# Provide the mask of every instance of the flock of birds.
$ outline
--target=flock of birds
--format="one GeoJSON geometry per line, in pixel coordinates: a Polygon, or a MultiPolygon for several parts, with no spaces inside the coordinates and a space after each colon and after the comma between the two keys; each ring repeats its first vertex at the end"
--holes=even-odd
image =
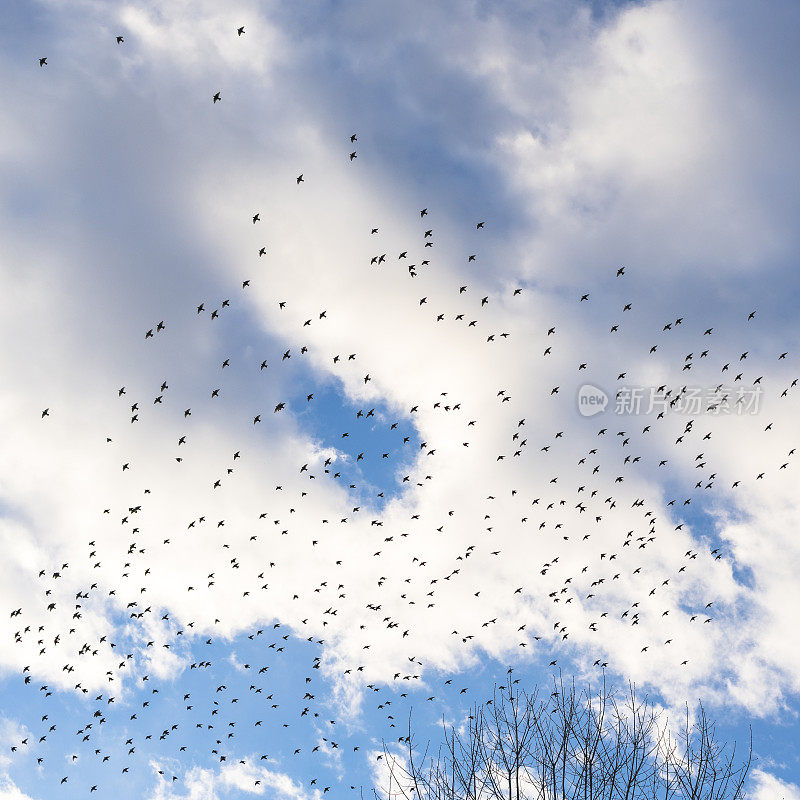
{"type": "MultiPolygon", "coordinates": [[[[380,427],[375,448],[353,451],[349,464],[333,454],[285,467],[306,480],[336,482],[348,497],[365,490],[352,468],[385,463],[411,465],[395,487],[382,488],[346,515],[293,524],[293,514],[314,495],[315,488],[293,491],[294,478],[274,488],[268,506],[251,525],[271,525],[273,538],[309,536],[296,548],[313,551],[336,528],[369,514],[378,545],[369,553],[336,553],[313,590],[318,616],[291,627],[280,619],[255,627],[245,638],[260,658],[218,682],[227,648],[194,619],[175,619],[173,611],[148,604],[149,577],[180,537],[211,528],[218,540],[219,564],[184,587],[223,620],[226,603],[213,600],[220,573],[236,570],[236,585],[266,620],[271,618],[271,597],[300,600],[299,591],[284,579],[291,571],[270,555],[269,536],[232,529],[228,520],[197,512],[182,531],[158,531],[159,547],[143,546],[141,524],[155,489],[147,487],[122,508],[101,508],[109,530],[87,541],[82,576],[106,562],[121,563],[116,584],[88,581],[68,601],[61,586],[76,567],[68,562],[42,568],[29,603],[46,616],[70,601],[74,607],[68,627],[34,623],[30,606],[9,610],[18,627],[9,645],[32,655],[20,678],[33,719],[29,734],[10,746],[12,760],[35,745],[38,766],[55,772],[58,785],[77,784],[88,794],[103,791],[103,769],[122,775],[146,769],[155,752],[179,762],[183,753],[247,767],[273,763],[265,752],[254,763],[232,756],[235,736],[247,725],[258,733],[271,726],[287,753],[300,757],[313,729],[325,733],[309,755],[307,788],[324,794],[341,787],[321,777],[335,750],[373,752],[376,741],[351,727],[337,726],[322,677],[324,637],[304,634],[303,626],[318,632],[348,614],[347,602],[353,588],[337,578],[348,559],[372,558],[376,598],[366,605],[372,622],[352,632],[366,651],[378,629],[402,640],[424,643],[429,617],[475,561],[485,565],[505,555],[489,538],[454,547],[447,571],[429,568],[425,545],[459,520],[459,508],[449,509],[446,520],[430,520],[415,512],[399,527],[384,520],[377,505],[389,494],[424,490],[435,480],[437,443],[420,441],[413,428],[414,417],[427,402],[434,411],[459,416],[470,403],[442,392],[408,407],[405,417],[387,421],[380,406],[355,410],[353,425],[380,427]],[[139,669],[136,648],[90,634],[81,612],[95,601],[112,604],[129,624],[143,629],[154,618],[170,636],[161,648],[191,648],[190,672],[204,675],[210,698],[197,702],[197,689],[174,698],[170,685],[139,669]],[[53,719],[50,709],[61,690],[48,685],[45,668],[54,651],[64,656],[63,674],[70,675],[85,661],[111,653],[117,668],[108,671],[106,691],[89,690],[79,679],[71,690],[85,700],[76,719],[53,719]],[[291,671],[297,679],[289,717],[270,680],[282,657],[292,659],[291,671]],[[404,538],[417,544],[398,586],[387,578],[399,558],[395,548],[404,538]],[[95,746],[112,715],[122,715],[115,748],[95,746]],[[87,759],[102,768],[89,779],[83,765],[87,759]],[[120,552],[119,528],[131,535],[120,552]],[[119,698],[124,680],[137,686],[119,698]],[[298,661],[312,651],[304,671],[298,661]]],[[[669,584],[708,558],[725,559],[722,548],[684,550],[674,574],[651,574],[642,555],[667,528],[652,502],[634,499],[640,527],[620,531],[611,545],[596,532],[608,525],[621,501],[607,486],[617,487],[648,458],[634,451],[670,422],[691,391],[663,384],[656,389],[664,408],[642,422],[626,416],[623,430],[614,430],[605,416],[569,475],[553,475],[545,485],[504,485],[483,498],[483,529],[491,535],[498,506],[519,512],[519,525],[548,538],[553,555],[531,567],[530,585],[506,586],[508,604],[532,597],[558,617],[546,629],[534,627],[540,613],[519,624],[480,616],[482,585],[459,590],[475,601],[474,626],[450,631],[451,640],[468,649],[484,629],[505,625],[521,652],[555,653],[574,633],[568,606],[581,604],[597,611],[587,629],[599,633],[614,620],[636,628],[646,607],[662,619],[679,615],[700,626],[711,624],[715,597],[693,598],[694,609],[675,608],[669,584]],[[642,592],[618,608],[609,589],[624,578],[636,581],[642,592]]],[[[392,742],[406,741],[397,729],[415,697],[432,704],[444,693],[481,703],[482,690],[458,685],[458,673],[431,677],[412,650],[403,669],[363,685],[383,713],[392,742]]],[[[777,388],[747,369],[749,350],[720,356],[712,347],[714,327],[701,327],[678,369],[685,374],[714,360],[719,380],[706,413],[732,411],[745,400],[730,387],[747,385],[788,398],[799,379],[777,388]]],[[[496,465],[522,458],[532,449],[543,464],[571,432],[558,429],[533,447],[528,443],[542,431],[516,411],[521,407],[509,390],[498,386],[495,400],[507,431],[503,451],[492,455],[496,465]]],[[[702,415],[688,415],[672,446],[689,452],[698,476],[691,490],[666,502],[677,511],[691,505],[693,492],[713,489],[718,478],[703,445],[713,436],[702,415]]],[[[478,330],[482,344],[497,346],[515,331],[489,329],[481,315],[497,298],[489,293],[471,300],[469,284],[452,287],[453,296],[465,302],[465,309],[453,315],[428,309],[436,302],[428,294],[417,298],[416,312],[478,330]]],[[[418,210],[421,240],[394,256],[377,251],[363,268],[374,270],[396,261],[414,279],[432,268],[433,228],[428,228],[428,208],[418,210]]],[[[171,382],[166,378],[150,398],[132,397],[128,385],[117,386],[112,401],[122,404],[127,425],[142,425],[147,416],[170,405],[171,382]]],[[[313,345],[301,342],[306,329],[326,322],[330,309],[319,308],[301,323],[298,342],[251,366],[255,375],[287,369],[310,352],[313,345]]],[[[317,390],[309,385],[254,413],[246,424],[263,427],[269,417],[313,407],[317,390]]],[[[671,652],[670,664],[685,668],[693,660],[687,644],[650,625],[640,653],[671,652]]],[[[220,490],[242,470],[249,453],[237,448],[208,485],[195,488],[197,501],[220,490]]],[[[180,465],[190,457],[196,406],[188,405],[176,414],[181,424],[170,458],[180,465]]],[[[378,364],[363,363],[357,351],[326,353],[332,370],[354,368],[365,386],[381,371],[378,364]]],[[[240,302],[232,297],[192,304],[194,316],[216,322],[240,302]]],[[[225,377],[239,367],[235,354],[221,361],[206,398],[219,401],[226,392],[225,377]]],[[[472,434],[483,420],[465,416],[457,445],[470,459],[472,434]]],[[[539,401],[572,402],[572,385],[546,386],[539,401]]],[[[543,328],[541,358],[554,358],[559,325],[543,328]]],[[[162,318],[141,333],[154,347],[171,328],[162,318]]],[[[340,678],[356,681],[370,666],[355,662],[342,665],[340,678]]],[[[681,316],[664,323],[659,336],[666,337],[689,324],[681,316]]],[[[790,469],[796,449],[787,445],[774,470],[790,469]]],[[[43,424],[52,424],[60,412],[56,402],[39,412],[43,424]]],[[[626,302],[608,334],[617,336],[633,302],[626,302]]],[[[355,428],[340,432],[331,447],[344,451],[355,428]]],[[[509,288],[505,302],[523,301],[527,286],[509,288]]],[[[605,653],[590,660],[596,669],[615,668],[605,653]]],[[[134,472],[134,459],[122,456],[117,468],[121,474],[134,472]]],[[[731,483],[764,479],[770,470],[760,469],[731,483]]],[[[180,785],[182,776],[161,768],[161,778],[180,785]]],[[[589,290],[574,298],[579,309],[593,301],[589,290]]],[[[649,345],[650,356],[661,352],[663,337],[649,345]]],[[[256,277],[243,280],[237,290],[246,294],[256,277]]],[[[624,283],[625,266],[608,276],[624,283]]],[[[669,453],[655,461],[661,469],[674,457],[669,453]]],[[[353,163],[359,154],[348,148],[342,156],[353,163]]],[[[247,226],[261,223],[260,211],[254,211],[247,226]]],[[[114,448],[118,437],[110,430],[105,443],[114,448]]],[[[544,664],[559,668],[559,658],[546,656],[544,664]]],[[[364,234],[380,242],[380,226],[364,234]]],[[[587,362],[575,363],[576,377],[587,369],[587,362]]],[[[469,581],[478,580],[481,568],[472,566],[469,581]]],[[[214,92],[211,103],[223,102],[222,90],[214,92]]],[[[274,298],[279,312],[291,301],[274,298]]],[[[620,387],[628,377],[622,370],[615,378],[620,387]]],[[[266,245],[257,249],[258,259],[267,256],[266,245]]],[[[143,650],[160,646],[150,638],[143,650]]],[[[242,25],[232,35],[247,35],[242,25]]],[[[476,233],[487,223],[475,221],[476,233]]]]}

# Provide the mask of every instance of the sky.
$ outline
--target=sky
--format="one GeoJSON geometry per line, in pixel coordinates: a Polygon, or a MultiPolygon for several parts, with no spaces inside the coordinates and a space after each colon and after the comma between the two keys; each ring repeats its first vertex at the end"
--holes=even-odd
{"type": "Polygon", "coordinates": [[[761,800],[800,799],[800,682],[798,497],[800,362],[799,103],[800,5],[787,1],[700,0],[383,3],[144,0],[24,0],[4,6],[0,34],[0,639],[0,799],[103,797],[200,800],[261,796],[304,800],[371,796],[384,776],[384,753],[409,731],[437,743],[443,723],[458,725],[513,672],[523,686],[549,686],[559,674],[592,686],[637,684],[671,720],[702,702],[726,740],[754,748],[747,796],[761,800]]]}

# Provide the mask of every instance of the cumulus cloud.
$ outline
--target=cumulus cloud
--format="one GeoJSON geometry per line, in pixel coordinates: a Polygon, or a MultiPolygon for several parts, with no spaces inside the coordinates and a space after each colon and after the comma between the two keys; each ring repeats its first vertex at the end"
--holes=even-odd
{"type": "Polygon", "coordinates": [[[3,800],[34,800],[31,796],[22,792],[19,788],[11,779],[6,776],[0,777],[0,797],[3,800]]]}
{"type": "Polygon", "coordinates": [[[761,769],[755,769],[751,777],[752,783],[751,791],[755,800],[795,800],[800,797],[800,788],[796,784],[785,781],[778,777],[761,769]]]}
{"type": "MultiPolygon", "coordinates": [[[[318,800],[323,795],[317,790],[307,791],[287,774],[254,765],[242,758],[234,763],[223,764],[217,771],[196,766],[189,769],[183,777],[183,786],[179,789],[175,787],[174,782],[159,774],[155,788],[150,796],[151,800],[213,800],[241,792],[251,795],[263,795],[269,791],[273,796],[290,800],[318,800]]],[[[157,772],[160,765],[154,764],[154,768],[157,772]]]]}
{"type": "MultiPolygon", "coordinates": [[[[564,16],[548,3],[535,48],[526,53],[511,20],[451,10],[464,42],[476,42],[478,57],[468,61],[386,10],[402,39],[470,97],[492,133],[484,142],[450,104],[411,91],[411,65],[387,100],[388,117],[429,117],[440,150],[463,135],[462,167],[492,169],[493,195],[458,205],[447,176],[435,185],[391,149],[393,145],[358,125],[360,159],[349,162],[349,138],[359,106],[338,90],[325,102],[302,64],[324,64],[331,54],[319,29],[300,37],[296,20],[246,5],[129,3],[117,10],[95,3],[81,7],[94,28],[128,30],[131,50],[100,76],[78,65],[52,89],[14,96],[21,123],[3,119],[7,150],[2,286],[13,300],[0,322],[4,341],[0,411],[8,429],[1,472],[4,606],[24,614],[3,620],[1,633],[20,642],[0,655],[5,667],[65,686],[114,687],[150,674],[168,680],[185,668],[194,636],[231,637],[267,620],[325,640],[323,668],[338,680],[339,697],[355,708],[364,680],[424,682],[426,668],[455,669],[473,666],[484,653],[502,660],[568,658],[588,675],[598,659],[679,704],[700,692],[761,714],[778,709],[800,680],[790,625],[797,547],[791,524],[797,513],[792,467],[779,471],[797,429],[789,403],[778,396],[792,378],[776,358],[798,332],[767,320],[754,336],[742,333],[748,308],[695,274],[698,263],[732,281],[745,270],[762,271],[796,247],[795,227],[773,211],[768,187],[752,191],[759,171],[789,157],[785,148],[762,154],[760,118],[781,98],[757,91],[770,76],[755,75],[744,90],[725,79],[737,56],[736,20],[718,30],[713,5],[660,2],[626,8],[599,26],[575,3],[564,16]],[[410,422],[424,446],[396,453],[401,492],[382,507],[355,503],[347,487],[324,473],[324,459],[353,457],[309,434],[295,405],[275,414],[300,383],[331,386],[352,404],[384,406],[386,419],[410,422]],[[711,387],[749,346],[748,383],[761,374],[769,395],[759,415],[705,419],[683,434],[685,419],[607,421],[580,419],[572,402],[584,375],[613,394],[623,371],[631,384],[683,386],[687,353],[695,351],[692,381],[711,387]],[[687,517],[686,496],[705,501],[716,521],[712,532],[687,517]],[[425,249],[418,211],[427,205],[435,247],[425,249]],[[525,211],[508,224],[501,217],[517,201],[525,211]],[[686,323],[666,335],[660,328],[683,313],[686,323]],[[143,335],[163,318],[167,328],[151,341],[143,335]],[[242,45],[230,31],[247,19],[242,45]],[[619,284],[613,273],[624,262],[630,271],[619,284]],[[489,240],[473,228],[485,215],[489,240]]],[[[253,779],[291,797],[300,791],[287,776],[231,766],[218,774],[198,767],[186,777],[184,797],[200,798],[253,779]]],[[[70,49],[86,53],[89,34],[71,30],[70,49]]],[[[359,46],[376,44],[369,25],[359,46]]]]}

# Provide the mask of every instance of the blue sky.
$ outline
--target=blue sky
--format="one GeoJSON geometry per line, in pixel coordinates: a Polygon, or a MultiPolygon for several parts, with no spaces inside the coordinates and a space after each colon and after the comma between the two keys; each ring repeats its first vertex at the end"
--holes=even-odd
{"type": "Polygon", "coordinates": [[[795,3],[651,2],[427,3],[127,2],[13,3],[0,26],[0,292],[4,299],[0,361],[0,608],[0,798],[102,797],[191,798],[360,796],[381,781],[380,750],[406,732],[411,709],[418,737],[438,742],[442,720],[458,724],[512,672],[524,685],[548,684],[555,673],[597,683],[599,657],[615,686],[634,681],[673,717],[702,700],[725,739],[755,746],[749,797],[800,799],[797,493],[798,263],[798,7],[795,3]],[[756,414],[644,414],[581,416],[574,399],[585,383],[613,394],[626,387],[764,388],[756,414]],[[635,602],[644,624],[633,629],[622,615],[635,602]]]}

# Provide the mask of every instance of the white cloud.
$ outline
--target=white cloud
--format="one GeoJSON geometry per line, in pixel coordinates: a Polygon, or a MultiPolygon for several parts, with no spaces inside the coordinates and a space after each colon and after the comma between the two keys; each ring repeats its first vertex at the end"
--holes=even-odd
{"type": "Polygon", "coordinates": [[[0,798],[3,800],[34,800],[30,795],[24,793],[11,779],[6,776],[0,776],[0,798]]]}
{"type": "Polygon", "coordinates": [[[237,762],[225,766],[220,773],[220,780],[227,787],[232,787],[242,791],[262,795],[268,790],[272,790],[280,797],[289,800],[317,800],[321,795],[318,790],[307,791],[296,781],[284,773],[237,762]]]}
{"type": "MultiPolygon", "coordinates": [[[[216,800],[221,797],[226,797],[233,791],[256,795],[264,795],[269,789],[275,797],[287,800],[319,800],[321,793],[316,789],[307,791],[287,774],[258,766],[247,759],[238,759],[221,765],[219,769],[215,770],[194,766],[187,770],[182,780],[185,790],[177,788],[175,782],[163,775],[158,776],[156,786],[149,800],[216,800]]],[[[158,772],[160,765],[152,764],[154,771],[158,772]]]]}
{"type": "MultiPolygon", "coordinates": [[[[150,796],[149,800],[217,800],[218,796],[215,787],[217,777],[213,770],[194,766],[187,770],[183,778],[183,783],[186,791],[182,793],[175,787],[175,783],[164,776],[158,776],[155,788],[150,796]]],[[[159,765],[153,764],[154,771],[158,769],[159,765]]]]}
{"type": "Polygon", "coordinates": [[[761,769],[755,769],[749,779],[754,783],[751,789],[754,800],[798,800],[800,796],[800,789],[797,785],[783,780],[761,769]]]}

